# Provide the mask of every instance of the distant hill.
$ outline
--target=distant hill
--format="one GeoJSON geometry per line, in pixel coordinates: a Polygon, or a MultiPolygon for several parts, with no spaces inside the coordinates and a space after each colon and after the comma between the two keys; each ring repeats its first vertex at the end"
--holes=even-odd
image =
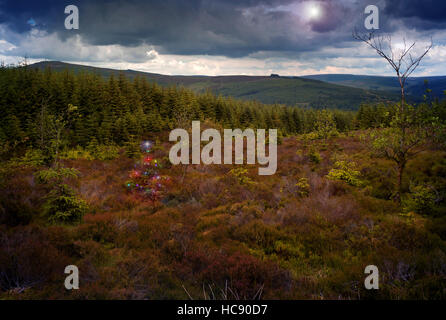
{"type": "MultiPolygon", "coordinates": [[[[303,78],[323,81],[329,83],[347,86],[369,90],[378,90],[394,92],[399,92],[400,88],[397,77],[369,76],[345,74],[326,74],[324,75],[314,75],[304,76],[303,78]]],[[[434,77],[414,77],[408,78],[406,88],[406,93],[412,97],[420,99],[425,93],[427,88],[432,90],[431,96],[435,97],[444,98],[444,90],[446,90],[446,76],[436,76],[434,77]],[[425,82],[427,79],[427,85],[425,82]]]]}
{"type": "Polygon", "coordinates": [[[390,85],[388,90],[382,86],[383,92],[372,88],[366,88],[356,87],[347,83],[329,83],[333,81],[303,77],[257,76],[173,76],[129,70],[118,70],[79,65],[53,61],[35,63],[31,67],[43,70],[50,67],[53,71],[70,70],[74,72],[93,72],[105,77],[115,74],[124,73],[127,77],[132,78],[139,76],[163,86],[183,86],[198,92],[204,92],[209,89],[214,93],[241,99],[258,101],[269,104],[281,104],[307,106],[318,108],[335,108],[353,110],[357,109],[362,102],[396,101],[399,95],[390,85]]]}

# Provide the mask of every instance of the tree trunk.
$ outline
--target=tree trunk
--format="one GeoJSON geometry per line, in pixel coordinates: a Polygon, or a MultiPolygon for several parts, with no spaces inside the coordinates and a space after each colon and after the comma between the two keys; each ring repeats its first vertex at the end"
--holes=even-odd
{"type": "Polygon", "coordinates": [[[401,203],[401,198],[403,190],[403,175],[406,163],[404,162],[402,162],[398,164],[398,178],[397,193],[395,199],[398,203],[401,203]]]}
{"type": "Polygon", "coordinates": [[[405,111],[404,110],[405,98],[405,92],[404,85],[402,85],[401,88],[401,112],[405,111]]]}
{"type": "Polygon", "coordinates": [[[407,161],[406,156],[403,150],[404,150],[406,142],[406,126],[405,121],[406,121],[404,113],[405,101],[405,88],[404,90],[405,79],[401,78],[398,73],[398,76],[401,88],[401,100],[400,111],[401,123],[400,127],[401,131],[400,150],[398,165],[398,180],[396,200],[399,203],[401,203],[402,189],[403,175],[405,167],[407,161]]]}
{"type": "Polygon", "coordinates": [[[405,88],[404,90],[405,83],[405,79],[403,79],[399,73],[398,71],[397,73],[398,79],[400,84],[401,92],[401,97],[400,112],[402,113],[404,111],[405,97],[405,88]]]}

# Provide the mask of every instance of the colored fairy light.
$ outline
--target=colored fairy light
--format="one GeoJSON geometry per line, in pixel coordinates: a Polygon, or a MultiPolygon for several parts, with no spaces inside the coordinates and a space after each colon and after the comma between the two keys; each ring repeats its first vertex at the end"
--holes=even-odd
{"type": "Polygon", "coordinates": [[[147,140],[145,141],[143,141],[140,145],[141,150],[144,152],[150,152],[150,150],[152,146],[152,142],[147,140]]]}
{"type": "Polygon", "coordinates": [[[136,178],[141,176],[141,172],[137,170],[132,170],[130,174],[131,179],[132,178],[136,178]]]}
{"type": "Polygon", "coordinates": [[[131,181],[126,184],[131,192],[133,192],[153,201],[158,200],[164,194],[165,182],[169,181],[165,177],[160,175],[158,171],[161,167],[158,159],[154,159],[153,155],[149,155],[150,152],[153,145],[151,141],[141,141],[141,148],[142,156],[138,162],[134,164],[134,169],[130,173],[131,181]]]}

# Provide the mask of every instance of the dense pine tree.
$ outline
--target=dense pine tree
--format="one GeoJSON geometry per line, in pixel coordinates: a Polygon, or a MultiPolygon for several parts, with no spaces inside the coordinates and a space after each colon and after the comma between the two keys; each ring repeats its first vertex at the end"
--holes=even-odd
{"type": "MultiPolygon", "coordinates": [[[[112,75],[107,79],[93,73],[55,72],[49,69],[42,72],[28,67],[19,68],[0,68],[0,138],[14,145],[21,144],[29,146],[39,147],[40,133],[42,126],[42,110],[46,119],[60,116],[69,104],[75,105],[79,113],[79,117],[65,128],[65,135],[68,139],[67,143],[72,146],[79,145],[86,147],[93,141],[100,144],[113,144],[124,145],[136,137],[141,137],[153,132],[173,129],[180,118],[189,122],[193,120],[209,120],[228,128],[278,128],[284,135],[304,133],[314,130],[316,115],[315,110],[279,105],[264,105],[255,101],[242,101],[220,96],[216,96],[209,92],[198,94],[184,88],[170,87],[166,88],[154,83],[150,83],[144,78],[127,79],[123,73],[112,75]]],[[[373,125],[383,118],[375,116],[377,112],[384,112],[381,106],[377,111],[371,107],[362,106],[355,120],[352,112],[332,111],[338,130],[342,131],[351,129],[356,121],[360,127],[373,125]]]]}

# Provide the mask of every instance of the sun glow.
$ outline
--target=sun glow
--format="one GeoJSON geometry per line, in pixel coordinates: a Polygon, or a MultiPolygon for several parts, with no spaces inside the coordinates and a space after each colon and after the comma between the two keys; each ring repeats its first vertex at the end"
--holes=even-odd
{"type": "Polygon", "coordinates": [[[320,9],[316,6],[314,6],[310,8],[309,13],[310,17],[313,18],[317,18],[320,14],[320,9]]]}
{"type": "Polygon", "coordinates": [[[322,14],[322,10],[320,6],[316,3],[308,3],[308,5],[306,7],[306,15],[308,19],[313,20],[318,19],[322,14]]]}

